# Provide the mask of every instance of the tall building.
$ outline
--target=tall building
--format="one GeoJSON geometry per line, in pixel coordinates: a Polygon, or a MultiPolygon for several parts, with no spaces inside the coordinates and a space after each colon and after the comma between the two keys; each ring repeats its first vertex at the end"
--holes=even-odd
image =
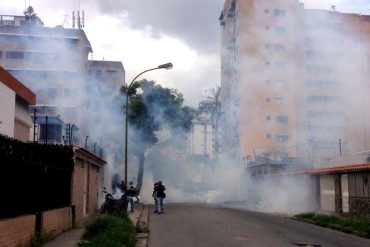
{"type": "Polygon", "coordinates": [[[204,157],[213,158],[215,155],[215,129],[212,124],[211,118],[211,114],[208,112],[201,112],[192,122],[190,134],[189,139],[189,148],[190,154],[197,156],[204,157]]]}
{"type": "Polygon", "coordinates": [[[370,149],[368,130],[368,111],[364,105],[368,103],[369,93],[368,79],[369,75],[369,47],[366,43],[369,39],[370,17],[356,14],[344,14],[336,11],[308,10],[297,0],[226,0],[220,18],[222,32],[221,39],[222,52],[221,57],[221,97],[225,119],[223,129],[222,147],[230,147],[222,151],[231,153],[235,157],[247,161],[265,158],[276,160],[286,157],[299,157],[308,159],[317,166],[327,164],[328,159],[335,157],[370,149]]]}
{"type": "Polygon", "coordinates": [[[76,108],[83,109],[86,102],[86,93],[88,65],[88,56],[92,51],[91,45],[85,33],[82,29],[67,29],[60,26],[52,28],[44,27],[42,21],[33,13],[33,9],[30,7],[24,16],[0,16],[0,65],[10,72],[15,77],[23,82],[37,94],[37,105],[45,105],[57,107],[57,114],[62,116],[66,122],[73,122],[83,126],[83,112],[77,112],[76,108]]]}

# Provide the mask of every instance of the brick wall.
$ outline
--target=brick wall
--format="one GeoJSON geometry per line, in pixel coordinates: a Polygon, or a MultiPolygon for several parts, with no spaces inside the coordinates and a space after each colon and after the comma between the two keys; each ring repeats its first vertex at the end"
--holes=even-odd
{"type": "Polygon", "coordinates": [[[35,215],[30,215],[28,216],[21,216],[13,219],[9,219],[0,221],[0,247],[11,247],[20,246],[24,245],[29,242],[32,237],[35,233],[35,215]]]}
{"type": "Polygon", "coordinates": [[[53,210],[43,212],[42,221],[42,231],[45,232],[55,232],[53,233],[58,234],[60,233],[71,228],[72,226],[72,216],[71,211],[69,207],[65,207],[67,208],[64,208],[53,210]]]}
{"type": "Polygon", "coordinates": [[[90,164],[90,174],[89,178],[90,182],[89,187],[89,212],[90,214],[94,214],[98,209],[99,207],[98,203],[99,183],[99,171],[98,167],[92,164],[90,164]]]}

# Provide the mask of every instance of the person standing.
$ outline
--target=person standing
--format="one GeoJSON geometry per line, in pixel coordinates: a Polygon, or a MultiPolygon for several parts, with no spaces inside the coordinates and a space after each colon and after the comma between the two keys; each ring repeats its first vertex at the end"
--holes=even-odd
{"type": "Polygon", "coordinates": [[[134,202],[133,198],[136,197],[136,193],[135,188],[132,181],[130,181],[127,191],[128,203],[129,205],[130,203],[130,211],[133,212],[134,210],[134,202]]]}
{"type": "Polygon", "coordinates": [[[157,182],[155,183],[154,184],[152,196],[154,200],[155,210],[154,212],[157,212],[157,188],[158,184],[157,182]]]}
{"type": "Polygon", "coordinates": [[[156,192],[156,205],[157,213],[159,214],[163,213],[163,199],[166,198],[165,190],[166,190],[165,186],[162,183],[162,181],[159,181],[155,190],[156,192]]]}

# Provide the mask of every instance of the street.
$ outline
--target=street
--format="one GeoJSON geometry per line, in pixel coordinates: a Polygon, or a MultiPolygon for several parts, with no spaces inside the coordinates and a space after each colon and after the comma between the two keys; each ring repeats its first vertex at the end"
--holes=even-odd
{"type": "Polygon", "coordinates": [[[158,215],[153,213],[153,206],[150,211],[149,222],[149,247],[225,247],[258,246],[268,247],[289,246],[344,247],[360,247],[370,246],[370,240],[301,222],[284,217],[260,213],[238,210],[186,204],[172,204],[166,206],[164,214],[158,215]]]}

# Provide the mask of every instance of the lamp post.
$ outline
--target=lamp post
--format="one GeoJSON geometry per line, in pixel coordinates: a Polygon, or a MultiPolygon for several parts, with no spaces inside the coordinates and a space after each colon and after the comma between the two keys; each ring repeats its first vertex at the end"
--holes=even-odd
{"type": "Polygon", "coordinates": [[[128,156],[128,110],[129,96],[129,92],[131,87],[137,78],[141,75],[145,73],[153,70],[162,69],[170,69],[173,67],[172,63],[165,63],[167,64],[158,65],[160,66],[150,69],[146,70],[138,74],[131,82],[127,88],[126,100],[125,111],[126,111],[125,116],[125,188],[127,188],[127,170],[128,164],[127,166],[128,156]]]}

